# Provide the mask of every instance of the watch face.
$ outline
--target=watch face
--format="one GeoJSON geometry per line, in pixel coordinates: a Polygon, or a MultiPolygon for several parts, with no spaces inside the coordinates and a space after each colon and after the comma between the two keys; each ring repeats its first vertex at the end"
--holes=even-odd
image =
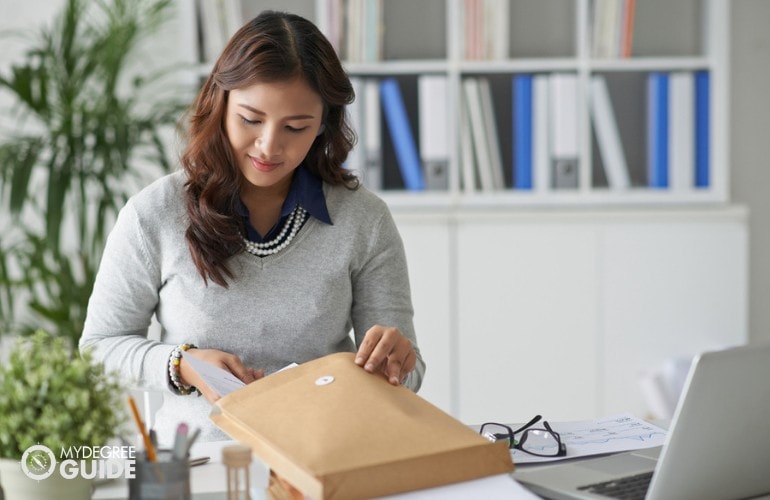
{"type": "Polygon", "coordinates": [[[41,480],[50,476],[54,471],[56,462],[54,453],[47,447],[43,445],[35,445],[28,448],[23,454],[21,462],[22,469],[25,474],[32,479],[41,480]]]}

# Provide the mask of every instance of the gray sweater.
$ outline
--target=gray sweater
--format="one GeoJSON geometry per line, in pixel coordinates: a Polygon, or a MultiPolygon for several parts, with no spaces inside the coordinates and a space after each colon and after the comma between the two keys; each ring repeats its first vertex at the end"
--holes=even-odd
{"type": "Polygon", "coordinates": [[[168,358],[176,345],[187,343],[237,354],[248,367],[263,368],[268,375],[292,362],[301,363],[333,352],[354,351],[368,329],[375,324],[398,327],[413,343],[419,360],[404,384],[415,392],[421,384],[425,366],[417,347],[406,262],[402,242],[386,204],[363,187],[353,191],[324,184],[324,193],[333,225],[324,224],[311,216],[287,248],[271,256],[257,257],[243,251],[227,262],[234,275],[227,288],[204,282],[192,262],[184,235],[189,220],[184,209],[184,173],[180,171],[161,178],[130,199],[122,210],[109,237],[96,279],[80,344],[81,349],[92,348],[96,359],[105,363],[108,370],[118,371],[125,384],[141,389],[163,391],[163,403],[156,416],[156,427],[161,443],[171,440],[178,421],[201,429],[201,441],[227,438],[208,418],[211,405],[202,397],[177,395],[169,389],[168,358]],[[160,342],[146,338],[153,313],[162,327],[160,342]]]}

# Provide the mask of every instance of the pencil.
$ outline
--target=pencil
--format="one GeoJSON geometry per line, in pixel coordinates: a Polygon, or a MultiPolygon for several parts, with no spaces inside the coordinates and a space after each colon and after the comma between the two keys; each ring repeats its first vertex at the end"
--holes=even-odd
{"type": "Polygon", "coordinates": [[[128,396],[128,400],[133,416],[142,435],[146,451],[147,457],[149,462],[156,462],[156,455],[154,447],[141,419],[135,402],[132,396],[128,396]]]}

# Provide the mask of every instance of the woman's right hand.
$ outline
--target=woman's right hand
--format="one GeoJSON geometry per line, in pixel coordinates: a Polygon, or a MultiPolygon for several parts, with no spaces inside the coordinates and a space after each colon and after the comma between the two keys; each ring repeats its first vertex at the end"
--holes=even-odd
{"type": "MultiPolygon", "coordinates": [[[[245,366],[237,355],[232,354],[214,349],[205,349],[191,348],[185,352],[185,355],[193,356],[212,365],[230,372],[243,382],[247,384],[263,377],[264,371],[245,366]]],[[[206,385],[202,378],[185,360],[184,356],[180,359],[179,370],[179,375],[183,384],[193,386],[211,403],[215,402],[221,397],[206,385]]]]}

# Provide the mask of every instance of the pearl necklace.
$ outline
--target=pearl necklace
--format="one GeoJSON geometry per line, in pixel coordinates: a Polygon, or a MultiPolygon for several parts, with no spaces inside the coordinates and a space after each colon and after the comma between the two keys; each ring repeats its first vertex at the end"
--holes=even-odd
{"type": "Polygon", "coordinates": [[[257,243],[250,241],[244,237],[243,240],[246,251],[257,256],[265,256],[274,254],[285,248],[294,238],[305,221],[307,213],[304,208],[297,206],[289,215],[280,233],[272,240],[267,242],[257,243]]]}

